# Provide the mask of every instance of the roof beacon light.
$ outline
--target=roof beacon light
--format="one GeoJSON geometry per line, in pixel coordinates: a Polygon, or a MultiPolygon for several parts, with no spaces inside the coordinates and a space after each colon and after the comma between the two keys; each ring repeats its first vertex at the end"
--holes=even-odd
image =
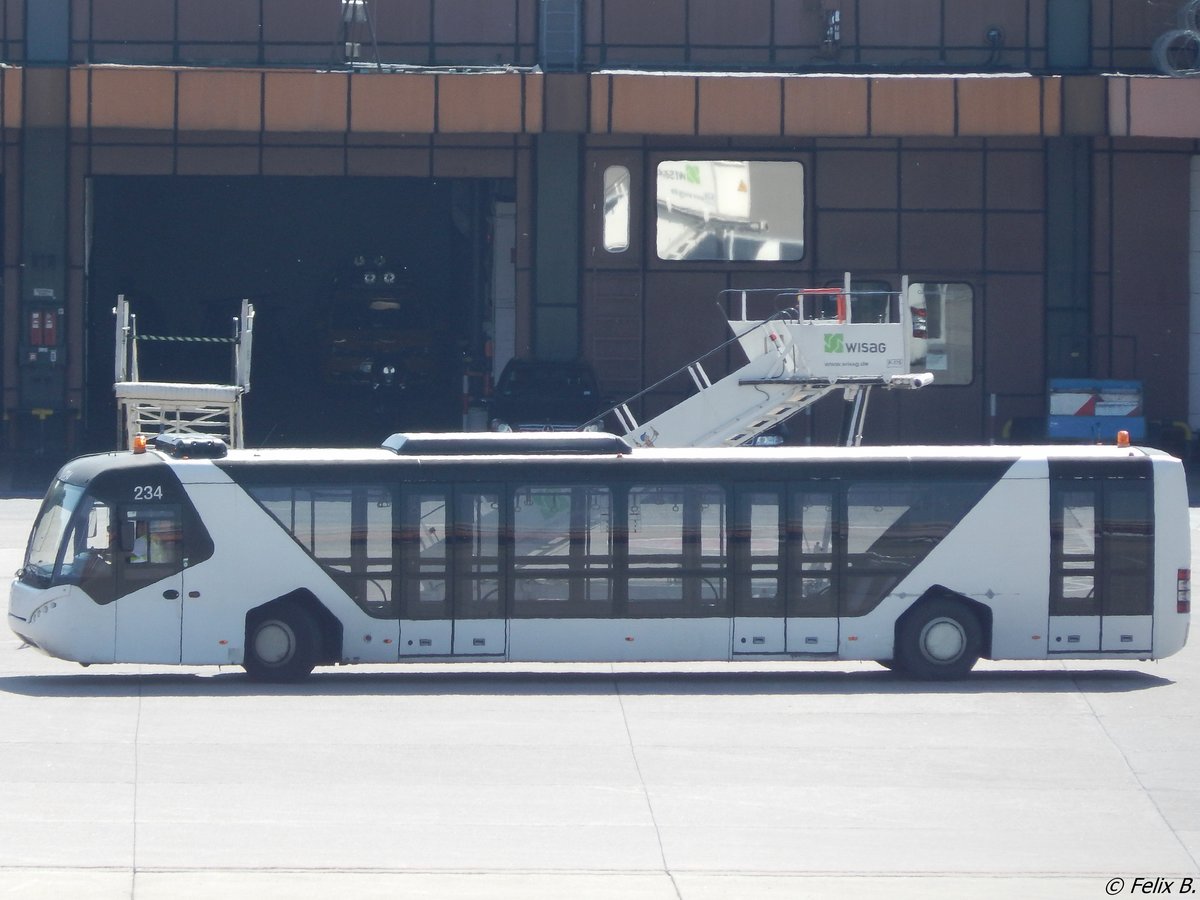
{"type": "Polygon", "coordinates": [[[1119,448],[1126,448],[1130,447],[1130,433],[1126,430],[1118,430],[1116,437],[1116,443],[1119,448]]]}
{"type": "Polygon", "coordinates": [[[147,441],[145,436],[140,434],[133,437],[131,449],[134,454],[142,454],[146,452],[147,448],[147,441]]]}

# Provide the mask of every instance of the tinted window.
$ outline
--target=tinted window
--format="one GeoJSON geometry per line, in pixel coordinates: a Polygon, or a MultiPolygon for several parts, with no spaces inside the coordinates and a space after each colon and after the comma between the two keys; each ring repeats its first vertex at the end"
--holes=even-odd
{"type": "Polygon", "coordinates": [[[792,616],[831,617],[838,613],[835,561],[834,526],[837,494],[829,488],[813,484],[793,493],[788,531],[790,583],[789,587],[788,614],[792,616]]]}
{"type": "Polygon", "coordinates": [[[717,485],[644,485],[630,488],[627,497],[628,549],[628,614],[632,616],[695,616],[728,615],[724,494],[717,485]]]}
{"type": "Polygon", "coordinates": [[[72,515],[83,493],[83,488],[60,481],[54,481],[40,510],[32,532],[21,578],[42,586],[48,585],[72,515]]]}
{"type": "Polygon", "coordinates": [[[1091,478],[1056,479],[1052,488],[1051,522],[1052,556],[1050,611],[1052,615],[1151,615],[1153,607],[1152,576],[1153,567],[1152,482],[1145,478],[1091,478]]]}
{"type": "Polygon", "coordinates": [[[502,590],[501,554],[502,512],[501,493],[498,488],[472,487],[456,492],[454,533],[455,537],[453,610],[455,618],[462,619],[503,617],[505,613],[502,590]]]}
{"type": "Polygon", "coordinates": [[[54,580],[59,583],[78,584],[97,604],[110,602],[117,597],[116,576],[116,553],[118,548],[114,509],[110,505],[94,498],[86,498],[77,511],[64,543],[62,557],[54,580]]]}
{"type": "Polygon", "coordinates": [[[369,614],[382,617],[394,615],[393,599],[392,506],[390,490],[379,486],[299,486],[250,486],[246,489],[325,569],[350,597],[369,614]]]}
{"type": "Polygon", "coordinates": [[[846,505],[846,541],[841,615],[861,615],[876,607],[908,573],[929,554],[962,519],[991,486],[991,482],[969,480],[933,479],[926,481],[859,483],[848,487],[846,505]]]}
{"type": "Polygon", "coordinates": [[[918,283],[910,285],[908,299],[914,334],[910,343],[910,363],[913,371],[934,373],[934,385],[963,385],[971,383],[973,376],[973,291],[969,285],[961,283],[918,283]]]}
{"type": "Polygon", "coordinates": [[[448,487],[422,485],[406,490],[401,500],[401,549],[403,618],[422,620],[449,618],[448,565],[450,492],[448,487]]]}
{"type": "Polygon", "coordinates": [[[779,489],[762,488],[738,491],[736,507],[736,530],[734,534],[734,564],[735,616],[778,616],[784,613],[784,585],[783,572],[784,546],[783,495],[779,489]]]}
{"type": "Polygon", "coordinates": [[[1055,616],[1099,614],[1099,598],[1096,591],[1097,566],[1097,536],[1098,514],[1096,493],[1094,487],[1085,483],[1078,485],[1056,485],[1052,495],[1052,584],[1050,600],[1050,614],[1055,616]]]}
{"type": "Polygon", "coordinates": [[[513,541],[514,615],[518,617],[608,617],[612,611],[612,498],[609,488],[594,486],[518,486],[513,493],[513,541]]]}
{"type": "Polygon", "coordinates": [[[1104,501],[1104,573],[1107,582],[1103,610],[1105,615],[1148,615],[1152,613],[1153,602],[1151,578],[1153,562],[1153,539],[1150,482],[1138,482],[1126,484],[1109,482],[1106,486],[1104,501]]]}

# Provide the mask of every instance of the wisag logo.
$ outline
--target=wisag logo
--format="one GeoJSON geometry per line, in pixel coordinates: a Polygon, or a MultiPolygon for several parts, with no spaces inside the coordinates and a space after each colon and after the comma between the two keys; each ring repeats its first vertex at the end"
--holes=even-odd
{"type": "Polygon", "coordinates": [[[855,353],[886,353],[886,342],[853,341],[847,342],[843,333],[824,334],[824,352],[828,354],[855,353]]]}

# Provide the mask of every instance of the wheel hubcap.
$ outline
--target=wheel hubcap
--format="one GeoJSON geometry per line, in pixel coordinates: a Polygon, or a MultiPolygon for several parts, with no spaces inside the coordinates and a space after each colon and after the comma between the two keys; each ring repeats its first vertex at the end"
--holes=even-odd
{"type": "Polygon", "coordinates": [[[938,618],[926,624],[921,633],[921,646],[926,657],[933,662],[942,663],[951,663],[962,655],[966,646],[966,636],[961,624],[949,618],[938,618]]]}
{"type": "Polygon", "coordinates": [[[287,661],[292,654],[294,646],[294,639],[290,629],[282,623],[275,621],[271,621],[263,624],[256,632],[254,642],[255,655],[266,665],[279,665],[287,661]]]}

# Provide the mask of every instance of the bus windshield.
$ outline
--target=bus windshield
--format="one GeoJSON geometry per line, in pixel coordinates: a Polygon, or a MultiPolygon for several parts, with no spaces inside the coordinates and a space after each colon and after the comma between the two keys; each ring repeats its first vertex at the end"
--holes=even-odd
{"type": "Polygon", "coordinates": [[[61,481],[55,481],[52,485],[35,523],[27,552],[23,574],[33,580],[47,584],[51,578],[66,530],[84,492],[84,488],[61,481]]]}

